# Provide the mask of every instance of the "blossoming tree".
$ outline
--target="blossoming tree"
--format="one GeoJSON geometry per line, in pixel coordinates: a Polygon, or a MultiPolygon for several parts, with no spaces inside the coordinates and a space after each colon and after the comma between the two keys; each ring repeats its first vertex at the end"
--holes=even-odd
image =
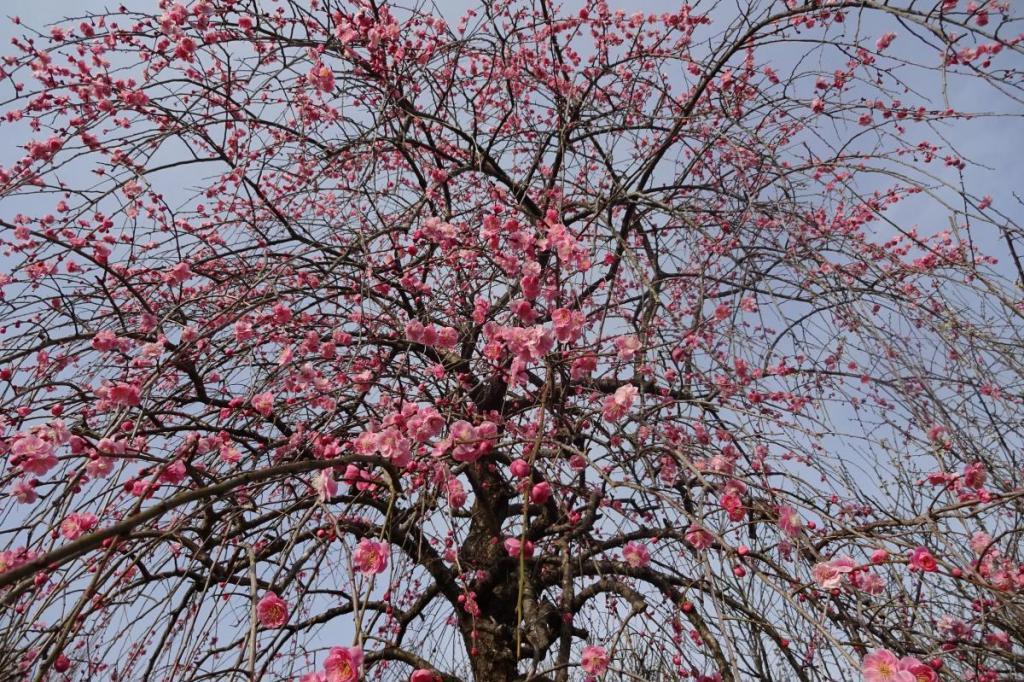
{"type": "Polygon", "coordinates": [[[378,0],[155,0],[151,14],[122,10],[25,30],[4,63],[4,136],[20,150],[0,171],[3,300],[0,316],[0,668],[13,679],[546,681],[591,680],[1019,680],[1024,673],[1024,569],[1021,565],[1024,265],[1014,199],[971,182],[979,165],[950,141],[1020,113],[1022,36],[1011,3],[979,0],[750,0],[623,12],[605,1],[483,0],[460,15],[425,3],[378,0]]]}

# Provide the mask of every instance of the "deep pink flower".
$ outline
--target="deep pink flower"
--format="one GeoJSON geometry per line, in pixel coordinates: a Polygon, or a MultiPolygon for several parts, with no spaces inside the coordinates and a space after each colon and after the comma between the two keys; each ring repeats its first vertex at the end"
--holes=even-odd
{"type": "Polygon", "coordinates": [[[540,504],[546,503],[551,496],[551,487],[549,483],[543,481],[533,486],[530,493],[530,499],[533,503],[540,504]]]}
{"type": "Polygon", "coordinates": [[[417,669],[410,675],[409,682],[440,682],[441,679],[439,675],[428,669],[417,669]]]}
{"type": "Polygon", "coordinates": [[[262,626],[266,628],[281,628],[288,620],[288,607],[286,602],[273,592],[268,592],[261,598],[257,604],[257,617],[262,626]]]}
{"type": "Polygon", "coordinates": [[[386,570],[388,559],[387,547],[383,543],[366,538],[359,542],[353,556],[353,560],[356,566],[356,570],[364,574],[379,574],[386,570]]]}
{"type": "Polygon", "coordinates": [[[140,404],[140,391],[138,386],[124,382],[116,384],[108,389],[107,396],[114,405],[121,406],[136,406],[140,404]]]}
{"type": "Polygon", "coordinates": [[[606,652],[603,647],[588,645],[583,648],[581,658],[581,667],[583,671],[590,675],[600,675],[607,671],[609,660],[606,652]]]}
{"type": "Polygon", "coordinates": [[[524,478],[530,475],[530,467],[529,463],[522,459],[515,459],[510,465],[510,471],[512,475],[518,478],[524,478]]]}
{"type": "Polygon", "coordinates": [[[458,509],[463,507],[466,503],[468,499],[468,495],[463,485],[459,479],[455,478],[449,478],[446,483],[448,499],[452,507],[458,509]]]}
{"type": "Polygon", "coordinates": [[[307,78],[311,85],[317,89],[324,92],[329,92],[334,89],[335,79],[333,72],[329,67],[321,63],[317,63],[309,72],[307,78]]]}
{"type": "Polygon", "coordinates": [[[360,671],[363,660],[363,653],[361,647],[333,647],[330,651],[324,665],[326,674],[326,682],[355,682],[359,679],[360,671]]]}
{"type": "MultiPolygon", "coordinates": [[[[515,537],[510,537],[505,540],[503,544],[509,556],[518,558],[523,547],[520,539],[515,537]]],[[[534,543],[530,541],[526,541],[524,555],[528,558],[532,557],[534,553],[534,543]]]]}
{"type": "Polygon", "coordinates": [[[910,565],[913,570],[919,570],[925,572],[933,572],[937,570],[937,563],[934,557],[926,547],[917,547],[910,556],[910,565]]]}
{"type": "Polygon", "coordinates": [[[907,656],[900,659],[898,669],[902,672],[909,672],[912,676],[913,682],[937,682],[938,677],[933,668],[914,657],[907,656]]]}
{"type": "Polygon", "coordinates": [[[631,566],[635,568],[644,568],[650,561],[650,554],[645,545],[634,542],[628,542],[623,549],[623,556],[626,562],[631,566]]]}

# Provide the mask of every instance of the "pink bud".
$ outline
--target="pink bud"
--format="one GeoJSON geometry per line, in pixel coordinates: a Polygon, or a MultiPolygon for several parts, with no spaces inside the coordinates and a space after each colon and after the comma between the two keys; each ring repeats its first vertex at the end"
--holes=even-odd
{"type": "Polygon", "coordinates": [[[532,502],[539,504],[543,504],[551,497],[551,486],[546,482],[540,482],[533,486],[532,488],[530,497],[532,502]]]}
{"type": "Polygon", "coordinates": [[[512,475],[518,478],[524,478],[529,476],[531,467],[524,459],[516,459],[511,463],[510,468],[512,475]]]}

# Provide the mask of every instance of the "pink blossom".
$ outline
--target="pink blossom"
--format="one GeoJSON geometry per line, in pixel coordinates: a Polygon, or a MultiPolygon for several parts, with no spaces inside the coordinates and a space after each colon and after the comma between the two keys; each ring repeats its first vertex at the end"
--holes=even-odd
{"type": "Polygon", "coordinates": [[[992,539],[990,535],[983,531],[977,531],[972,534],[970,541],[970,546],[975,553],[981,555],[981,554],[992,550],[989,549],[992,543],[992,539]]]}
{"type": "Polygon", "coordinates": [[[713,536],[701,526],[693,524],[689,526],[685,533],[685,537],[688,543],[698,550],[705,550],[712,546],[713,542],[713,536]]]}
{"type": "Polygon", "coordinates": [[[411,460],[411,443],[409,439],[403,436],[398,428],[392,427],[376,435],[375,446],[381,456],[392,461],[395,466],[406,467],[411,460]]]}
{"type": "Polygon", "coordinates": [[[455,478],[449,478],[446,483],[446,487],[449,504],[456,509],[461,509],[466,503],[468,499],[468,495],[463,485],[459,479],[455,478]]]}
{"type": "Polygon", "coordinates": [[[509,556],[518,558],[521,552],[528,558],[532,557],[534,553],[534,543],[530,541],[526,541],[524,546],[519,538],[514,537],[510,537],[505,540],[503,544],[509,556]]]}
{"type": "Polygon", "coordinates": [[[987,472],[983,463],[979,462],[974,462],[966,467],[964,471],[963,480],[965,485],[972,488],[982,488],[985,484],[987,476],[987,472]]]}
{"type": "Polygon", "coordinates": [[[796,537],[800,532],[803,526],[803,521],[798,512],[793,508],[789,506],[782,506],[777,509],[778,517],[778,526],[783,533],[790,537],[796,537]]]}
{"type": "Polygon", "coordinates": [[[333,72],[329,67],[322,63],[317,63],[312,68],[308,74],[307,79],[314,88],[324,92],[330,92],[334,90],[335,80],[333,72]]]}
{"type": "Polygon", "coordinates": [[[884,590],[885,582],[878,574],[870,571],[855,573],[851,574],[850,579],[852,585],[857,589],[868,594],[875,595],[879,594],[884,590]]]}
{"type": "Polygon", "coordinates": [[[510,465],[510,471],[512,475],[518,478],[524,478],[530,475],[530,467],[529,463],[522,459],[515,459],[510,465]]]}
{"type": "Polygon", "coordinates": [[[614,422],[622,418],[629,410],[638,394],[638,388],[630,384],[625,384],[617,389],[613,395],[607,397],[605,400],[602,413],[603,418],[607,421],[614,422]]]}
{"type": "Polygon", "coordinates": [[[896,37],[896,34],[892,32],[887,32],[878,38],[875,46],[877,51],[882,51],[889,47],[896,37]]]}
{"type": "Polygon", "coordinates": [[[12,488],[11,495],[21,504],[29,504],[33,503],[38,499],[33,484],[28,480],[23,479],[16,482],[12,488]]]}
{"type": "Polygon", "coordinates": [[[853,571],[855,564],[851,558],[843,556],[830,561],[817,563],[812,569],[812,575],[816,583],[823,589],[832,589],[840,587],[843,577],[853,571]]]}
{"type": "Polygon", "coordinates": [[[590,675],[600,675],[607,671],[609,663],[608,655],[603,647],[588,645],[583,648],[582,652],[580,665],[584,672],[590,675]]]}
{"type": "Polygon", "coordinates": [[[363,661],[363,650],[359,647],[332,647],[324,664],[326,675],[326,682],[355,682],[359,679],[360,671],[363,661]]]}
{"type": "Polygon", "coordinates": [[[913,682],[937,682],[938,677],[933,668],[916,658],[909,656],[901,658],[898,665],[898,670],[902,672],[909,672],[912,676],[913,682]]]}
{"type": "Polygon", "coordinates": [[[60,531],[62,536],[69,540],[75,540],[83,534],[89,532],[97,525],[98,521],[97,517],[93,514],[89,513],[72,513],[61,522],[60,531]]]}
{"type": "Polygon", "coordinates": [[[353,555],[353,559],[357,571],[366,575],[383,573],[386,569],[388,561],[387,548],[383,543],[366,538],[359,542],[353,555]]]}
{"type": "Polygon", "coordinates": [[[140,404],[140,391],[138,386],[124,382],[116,384],[108,389],[107,396],[114,405],[123,406],[136,406],[140,404]]]}
{"type": "Polygon", "coordinates": [[[251,407],[264,417],[269,417],[272,413],[274,401],[274,395],[270,392],[263,392],[254,396],[251,400],[251,407]]]}
{"type": "Polygon", "coordinates": [[[937,563],[934,557],[926,547],[917,547],[912,553],[910,557],[910,565],[913,570],[919,570],[925,572],[933,572],[937,570],[937,563]]]}
{"type": "Polygon", "coordinates": [[[12,456],[23,472],[41,476],[57,465],[58,461],[54,454],[53,445],[48,441],[34,434],[28,433],[15,436],[11,449],[12,456]]]}
{"type": "Polygon", "coordinates": [[[590,355],[576,358],[572,363],[570,367],[570,377],[574,380],[578,380],[590,376],[596,370],[597,364],[597,357],[590,355]]]}
{"type": "Polygon", "coordinates": [[[164,281],[169,284],[182,284],[190,278],[192,274],[190,267],[186,262],[180,262],[168,270],[164,276],[164,281]]]}
{"type": "Polygon", "coordinates": [[[555,337],[561,342],[566,343],[570,343],[575,341],[580,337],[585,319],[582,313],[565,308],[557,308],[551,312],[551,319],[554,326],[555,337]]]}
{"type": "Polygon", "coordinates": [[[638,568],[642,568],[648,565],[650,561],[650,554],[646,546],[642,544],[634,542],[628,542],[623,549],[623,556],[625,560],[631,567],[638,568]]]}
{"type": "Polygon", "coordinates": [[[549,483],[543,481],[533,486],[530,493],[530,500],[537,504],[544,504],[551,496],[551,487],[549,483]]]}
{"type": "Polygon", "coordinates": [[[110,351],[118,348],[119,342],[119,338],[112,332],[108,330],[104,330],[97,333],[93,338],[91,343],[91,347],[96,350],[103,351],[110,351]]]}
{"type": "Polygon", "coordinates": [[[617,350],[619,359],[625,361],[629,361],[633,359],[636,353],[640,348],[640,342],[638,338],[632,334],[628,336],[622,336],[615,339],[614,344],[617,350]]]}
{"type": "Polygon", "coordinates": [[[328,469],[320,472],[313,479],[312,485],[320,501],[327,501],[334,497],[337,493],[337,482],[335,481],[333,471],[328,469]]]}
{"type": "Polygon", "coordinates": [[[890,650],[880,649],[870,653],[862,659],[861,669],[863,676],[864,682],[916,682],[913,673],[900,669],[900,661],[890,650]]]}
{"type": "Polygon", "coordinates": [[[257,612],[257,617],[261,625],[266,628],[281,628],[288,620],[288,607],[286,602],[273,592],[267,592],[259,601],[256,608],[257,612]]]}
{"type": "Polygon", "coordinates": [[[441,677],[432,671],[427,669],[417,669],[410,675],[409,682],[441,682],[441,677]]]}

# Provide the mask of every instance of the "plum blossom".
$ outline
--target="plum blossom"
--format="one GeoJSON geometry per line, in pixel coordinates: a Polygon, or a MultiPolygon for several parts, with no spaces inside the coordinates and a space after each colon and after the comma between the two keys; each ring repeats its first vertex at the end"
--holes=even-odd
{"type": "Polygon", "coordinates": [[[140,391],[138,386],[129,383],[121,382],[109,387],[106,392],[106,397],[116,406],[123,406],[128,407],[140,405],[140,391]]]}
{"type": "Polygon", "coordinates": [[[646,546],[642,544],[634,542],[628,542],[623,549],[623,557],[630,566],[636,568],[642,568],[648,565],[650,561],[650,554],[646,546]]]}
{"type": "Polygon", "coordinates": [[[895,39],[897,37],[895,33],[891,32],[887,32],[880,36],[876,42],[876,51],[882,51],[888,48],[895,39]]]}
{"type": "Polygon", "coordinates": [[[712,546],[713,542],[713,537],[709,532],[699,525],[694,524],[689,526],[685,533],[686,541],[697,550],[705,550],[712,546]]]}
{"type": "Polygon", "coordinates": [[[590,675],[600,675],[607,671],[609,663],[608,655],[603,647],[588,645],[583,648],[582,652],[580,665],[584,672],[590,675]]]}
{"type": "Polygon", "coordinates": [[[837,588],[841,585],[843,577],[853,571],[856,564],[850,557],[843,556],[832,560],[818,563],[812,568],[812,576],[817,584],[823,589],[832,589],[837,588]]]}
{"type": "Polygon", "coordinates": [[[383,543],[366,538],[359,542],[353,555],[353,560],[357,571],[366,575],[377,574],[384,572],[387,566],[388,560],[387,548],[383,543]]]}
{"type": "Polygon", "coordinates": [[[799,535],[804,523],[797,510],[789,506],[782,506],[777,509],[778,517],[778,525],[784,534],[790,537],[795,537],[799,535]]]}
{"type": "Polygon", "coordinates": [[[909,671],[900,669],[900,662],[896,655],[886,649],[879,649],[870,653],[862,659],[861,669],[863,676],[864,682],[916,682],[914,674],[909,671]]]}
{"type": "Polygon", "coordinates": [[[459,479],[455,478],[449,478],[445,485],[449,503],[453,508],[458,509],[462,508],[466,503],[468,499],[468,495],[463,485],[459,479]]]}
{"type": "Polygon", "coordinates": [[[565,307],[556,309],[551,312],[551,319],[554,326],[555,335],[558,341],[565,343],[571,343],[575,341],[580,337],[585,319],[584,315],[578,311],[573,311],[565,307]]]}
{"type": "Polygon", "coordinates": [[[615,339],[614,343],[617,353],[619,359],[625,361],[630,361],[634,358],[636,353],[640,348],[640,340],[634,335],[622,336],[615,339]]]}
{"type": "Polygon", "coordinates": [[[90,531],[97,525],[98,521],[97,517],[93,514],[89,513],[72,513],[61,522],[60,529],[61,535],[68,540],[73,540],[90,531]]]}
{"type": "Polygon", "coordinates": [[[14,461],[25,473],[37,475],[44,475],[59,463],[54,453],[53,443],[33,433],[23,433],[15,436],[10,450],[14,461]]]}
{"type": "Polygon", "coordinates": [[[359,678],[364,656],[361,647],[332,647],[324,664],[326,676],[326,682],[356,682],[359,678]]]}
{"type": "Polygon", "coordinates": [[[254,396],[251,400],[251,405],[254,410],[264,417],[269,417],[272,413],[274,401],[274,395],[270,392],[263,392],[254,396]]]}
{"type": "Polygon", "coordinates": [[[628,411],[631,407],[638,393],[637,387],[630,384],[625,384],[617,389],[613,395],[609,396],[605,399],[602,414],[605,421],[614,422],[622,418],[628,411]]]}
{"type": "Polygon", "coordinates": [[[544,504],[550,499],[552,491],[550,484],[545,481],[543,481],[536,484],[531,488],[530,497],[531,502],[538,504],[544,504]]]}
{"type": "Polygon", "coordinates": [[[320,501],[325,501],[329,500],[335,496],[337,492],[337,482],[335,481],[333,471],[329,469],[319,472],[313,479],[312,485],[320,501]]]}
{"type": "Polygon", "coordinates": [[[937,682],[938,676],[932,667],[924,663],[918,659],[907,655],[899,660],[898,669],[902,672],[909,672],[912,676],[913,682],[937,682]]]}
{"type": "Polygon", "coordinates": [[[917,570],[925,572],[933,572],[937,570],[937,563],[934,557],[926,547],[917,547],[912,553],[909,560],[910,565],[912,570],[917,570]]]}
{"type": "Polygon", "coordinates": [[[396,466],[405,468],[411,460],[411,443],[409,439],[403,436],[398,428],[392,427],[377,434],[375,440],[376,451],[383,457],[391,461],[396,466]]]}
{"type": "Polygon", "coordinates": [[[37,499],[37,495],[31,481],[23,478],[13,485],[11,495],[21,504],[29,504],[34,503],[37,499]]]}
{"type": "Polygon", "coordinates": [[[410,675],[409,682],[440,682],[442,678],[431,670],[421,668],[416,670],[410,675]]]}
{"type": "Polygon", "coordinates": [[[510,537],[505,540],[503,544],[509,556],[514,557],[518,557],[522,552],[528,558],[532,557],[534,552],[534,543],[530,541],[526,541],[524,545],[520,539],[515,537],[510,537]]]}
{"type": "Polygon", "coordinates": [[[329,92],[333,91],[335,83],[335,78],[332,70],[326,65],[321,62],[319,62],[312,67],[307,76],[309,83],[315,88],[323,92],[329,92]]]}
{"type": "Polygon", "coordinates": [[[257,617],[261,625],[266,628],[280,628],[288,621],[288,608],[287,603],[274,592],[267,592],[259,601],[256,608],[257,612],[257,617]]]}

